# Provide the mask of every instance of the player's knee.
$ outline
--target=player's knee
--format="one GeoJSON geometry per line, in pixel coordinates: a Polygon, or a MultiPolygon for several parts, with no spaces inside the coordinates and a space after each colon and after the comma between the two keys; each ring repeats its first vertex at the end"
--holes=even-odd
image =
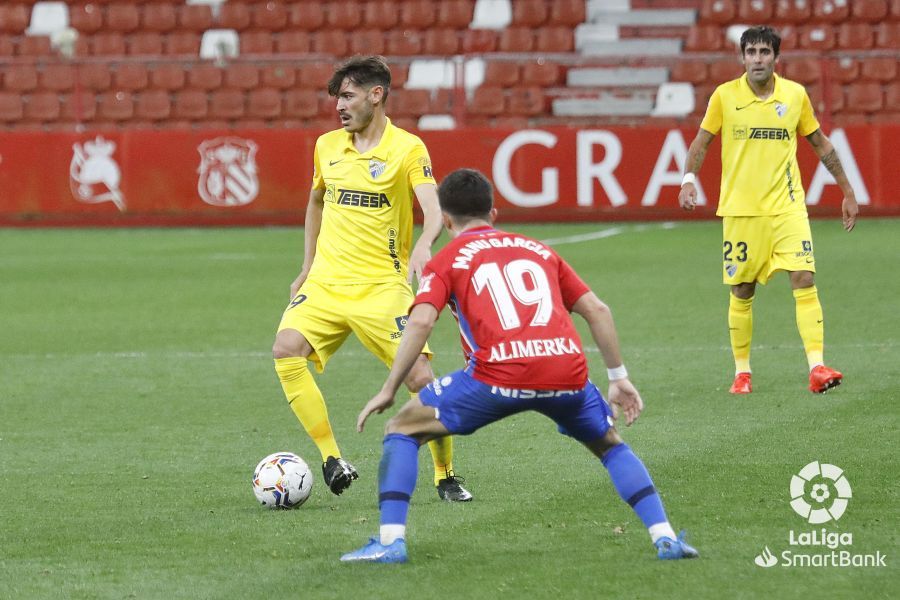
{"type": "Polygon", "coordinates": [[[274,359],[298,357],[305,357],[309,355],[311,348],[303,336],[299,332],[290,330],[281,330],[276,336],[272,350],[274,359]]]}
{"type": "Polygon", "coordinates": [[[594,442],[589,446],[596,456],[601,458],[613,448],[625,442],[614,427],[610,427],[602,438],[594,442]]]}
{"type": "Polygon", "coordinates": [[[799,271],[791,273],[791,281],[793,289],[801,289],[811,287],[814,285],[814,274],[809,271],[799,271]]]}

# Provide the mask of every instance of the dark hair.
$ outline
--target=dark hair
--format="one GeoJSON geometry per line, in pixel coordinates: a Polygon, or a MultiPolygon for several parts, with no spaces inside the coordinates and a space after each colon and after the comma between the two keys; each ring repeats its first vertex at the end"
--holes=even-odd
{"type": "Polygon", "coordinates": [[[391,73],[384,57],[375,55],[366,56],[356,55],[343,62],[334,72],[328,83],[328,92],[330,96],[337,97],[344,80],[348,79],[353,83],[368,90],[377,85],[384,87],[383,100],[387,100],[391,84],[391,73]]]}
{"type": "Polygon", "coordinates": [[[493,189],[491,184],[485,176],[477,170],[469,169],[459,169],[452,172],[445,177],[438,188],[438,197],[441,210],[457,220],[468,220],[468,218],[488,216],[493,207],[493,189]]]}
{"type": "Polygon", "coordinates": [[[757,26],[746,29],[741,36],[740,41],[741,54],[743,55],[747,45],[759,43],[768,44],[772,49],[775,57],[779,57],[781,39],[777,32],[772,28],[767,26],[757,26]]]}

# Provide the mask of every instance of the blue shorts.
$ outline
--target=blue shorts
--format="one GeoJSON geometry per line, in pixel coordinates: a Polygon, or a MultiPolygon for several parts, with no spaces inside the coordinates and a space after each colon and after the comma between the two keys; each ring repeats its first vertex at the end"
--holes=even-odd
{"type": "Polygon", "coordinates": [[[429,384],[418,393],[421,403],[436,408],[438,420],[453,434],[467,435],[489,424],[516,413],[532,410],[543,414],[556,422],[560,432],[582,442],[589,442],[602,438],[613,424],[611,409],[596,386],[589,380],[582,390],[566,391],[508,389],[482,383],[461,370],[442,377],[429,384]]]}

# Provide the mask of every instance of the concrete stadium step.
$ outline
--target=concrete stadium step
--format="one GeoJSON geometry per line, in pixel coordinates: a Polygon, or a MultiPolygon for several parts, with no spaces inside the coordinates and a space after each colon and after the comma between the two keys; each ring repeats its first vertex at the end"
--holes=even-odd
{"type": "Polygon", "coordinates": [[[633,86],[655,86],[668,81],[668,69],[664,67],[647,67],[645,68],[574,68],[569,70],[567,76],[567,85],[572,87],[633,86]]]}
{"type": "Polygon", "coordinates": [[[668,38],[635,38],[616,40],[592,39],[588,33],[579,38],[579,30],[576,30],[576,47],[582,54],[592,56],[672,56],[680,53],[684,42],[680,39],[668,38]]]}
{"type": "Polygon", "coordinates": [[[605,24],[621,26],[658,26],[693,25],[696,21],[697,11],[692,9],[653,9],[631,10],[612,10],[606,2],[594,0],[588,4],[587,17],[587,22],[592,23],[605,24]]]}
{"type": "Polygon", "coordinates": [[[573,117],[584,116],[623,116],[650,115],[655,102],[651,93],[642,93],[624,97],[602,93],[595,97],[587,98],[559,98],[552,101],[552,115],[573,117]]]}

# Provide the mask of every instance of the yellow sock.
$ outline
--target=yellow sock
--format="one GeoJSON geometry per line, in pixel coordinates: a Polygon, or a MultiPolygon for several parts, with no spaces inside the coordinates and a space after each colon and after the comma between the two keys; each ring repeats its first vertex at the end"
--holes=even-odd
{"type": "Polygon", "coordinates": [[[805,350],[810,370],[815,366],[823,364],[824,342],[823,310],[819,301],[816,286],[793,290],[796,306],[796,319],[798,328],[805,350]]]}
{"type": "MultiPolygon", "coordinates": [[[[432,456],[434,468],[434,483],[436,487],[440,480],[447,478],[452,471],[453,444],[451,435],[428,442],[428,446],[432,456]]],[[[410,393],[410,397],[414,399],[419,397],[417,393],[410,393]]]]}
{"type": "Polygon", "coordinates": [[[753,297],[746,299],[741,299],[730,293],[730,298],[728,314],[728,320],[731,345],[735,363],[736,373],[743,372],[750,372],[750,350],[752,335],[752,307],[753,297]]]}
{"type": "Polygon", "coordinates": [[[291,408],[321,453],[323,462],[330,456],[341,457],[329,420],[324,398],[307,366],[307,359],[300,357],[275,359],[275,368],[287,399],[291,408]]]}

